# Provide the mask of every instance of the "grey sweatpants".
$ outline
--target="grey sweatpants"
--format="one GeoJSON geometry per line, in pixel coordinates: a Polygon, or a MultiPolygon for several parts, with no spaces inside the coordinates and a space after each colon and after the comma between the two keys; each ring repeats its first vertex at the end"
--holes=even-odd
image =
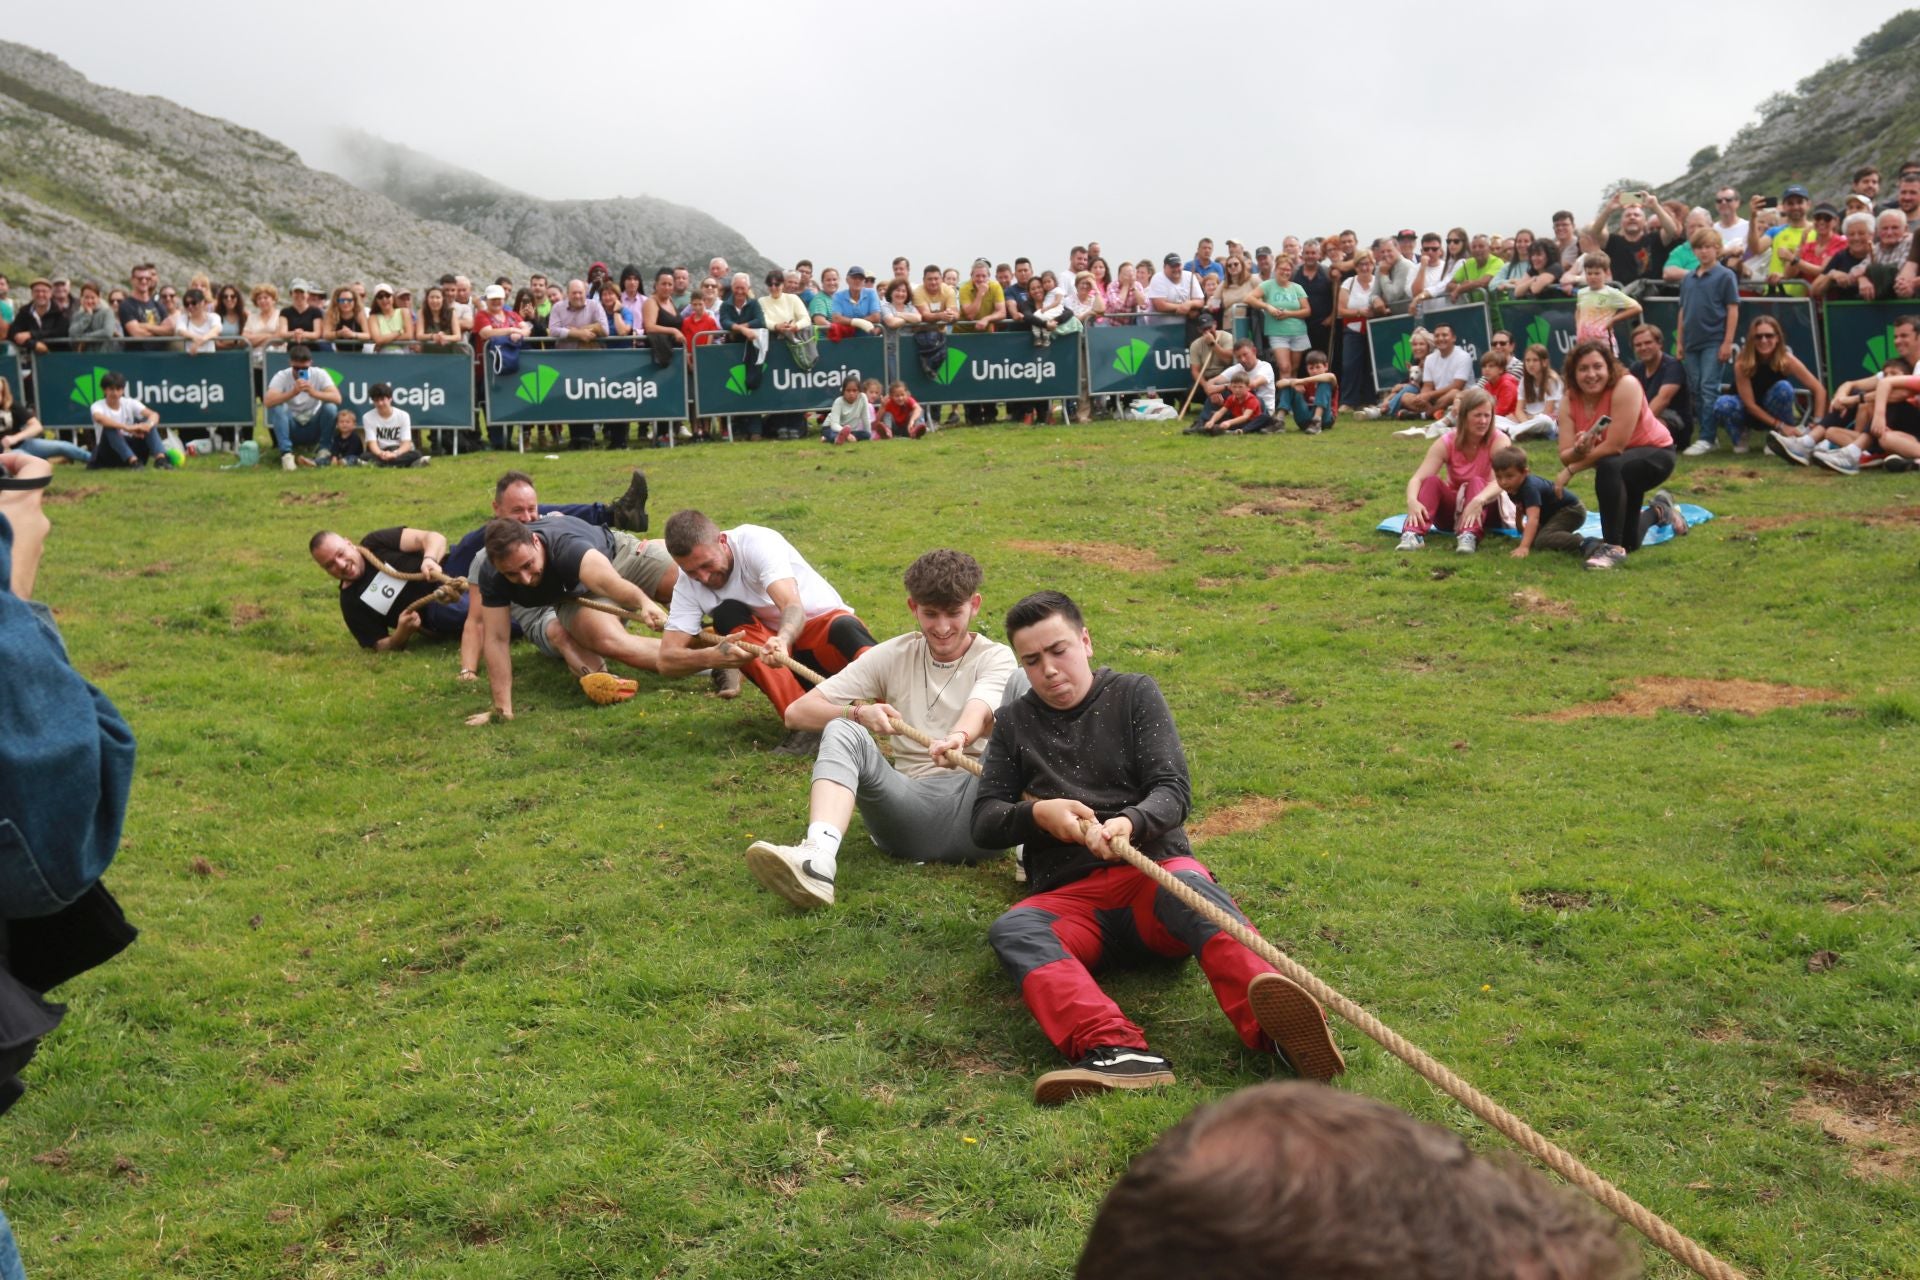
{"type": "MultiPolygon", "coordinates": [[[[1006,851],[979,848],[970,840],[971,814],[980,779],[959,768],[915,779],[902,775],[880,751],[869,731],[848,719],[830,721],[823,733],[812,777],[814,781],[829,780],[854,792],[857,808],[875,845],[892,857],[919,862],[959,862],[995,858],[1006,851]]],[[[1024,673],[1016,670],[1009,678],[1002,706],[1024,693],[1030,687],[1024,673]]]]}

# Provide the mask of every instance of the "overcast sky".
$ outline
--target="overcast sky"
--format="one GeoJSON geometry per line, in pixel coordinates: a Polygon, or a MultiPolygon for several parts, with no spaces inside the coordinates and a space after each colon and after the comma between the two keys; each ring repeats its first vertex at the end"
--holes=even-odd
{"type": "Polygon", "coordinates": [[[1023,254],[1063,266],[1067,246],[1095,237],[1112,261],[1190,250],[1201,233],[1255,244],[1351,226],[1366,236],[1399,228],[1541,229],[1560,205],[1586,213],[1612,178],[1671,179],[1702,145],[1724,145],[1760,101],[1844,53],[1903,6],[1886,0],[1747,0],[1739,6],[1669,5],[1614,11],[1537,2],[1418,5],[1357,0],[1310,9],[1228,0],[1207,4],[1025,0],[650,3],[357,0],[286,7],[249,0],[204,0],[191,8],[102,0],[87,4],[8,5],[5,36],[52,52],[98,83],[170,99],[278,137],[324,168],[333,124],[361,127],[540,196],[585,197],[647,194],[694,206],[735,227],[769,257],[880,270],[895,253],[942,264],[1023,254]]]}

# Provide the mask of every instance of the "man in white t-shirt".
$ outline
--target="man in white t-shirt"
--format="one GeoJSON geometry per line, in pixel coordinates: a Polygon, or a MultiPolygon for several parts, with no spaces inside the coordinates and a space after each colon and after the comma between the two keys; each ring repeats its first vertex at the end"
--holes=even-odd
{"type": "Polygon", "coordinates": [[[956,751],[978,760],[991,731],[995,709],[1028,687],[1009,647],[971,629],[981,604],[982,570],[971,555],[940,548],[920,556],[905,572],[907,604],[919,627],[869,649],[838,673],[788,706],[783,717],[789,729],[821,733],[822,739],[812,777],[807,834],[796,846],[757,841],[746,852],[748,868],[761,884],[803,909],[834,904],[837,852],[856,804],[873,844],[892,857],[919,862],[964,862],[998,855],[971,842],[970,822],[978,778],[950,761],[956,751]],[[891,734],[894,717],[935,737],[931,749],[895,735],[890,763],[874,740],[891,734]]]}
{"type": "Polygon", "coordinates": [[[88,469],[122,466],[138,469],[151,462],[156,469],[170,469],[172,464],[160,447],[159,415],[141,402],[125,394],[126,381],[124,375],[110,370],[100,378],[102,398],[91,404],[91,419],[101,435],[88,469]]]}
{"type": "Polygon", "coordinates": [[[1275,377],[1272,365],[1259,357],[1258,348],[1250,338],[1243,338],[1234,343],[1234,362],[1223,371],[1207,380],[1206,385],[1209,409],[1217,409],[1223,403],[1232,378],[1238,373],[1246,373],[1250,389],[1258,398],[1266,414],[1270,417],[1274,414],[1275,392],[1275,377]]]}
{"type": "MultiPolygon", "coordinates": [[[[666,550],[680,569],[661,646],[658,671],[664,676],[682,676],[716,667],[735,667],[765,693],[781,718],[805,691],[791,671],[728,647],[716,650],[694,644],[703,634],[703,618],[711,617],[714,632],[754,644],[830,677],[877,643],[864,623],[847,607],[837,592],[777,531],[747,524],[724,532],[704,513],[690,508],[674,514],[665,527],[666,550]]],[[[777,750],[782,754],[812,754],[820,739],[819,733],[792,729],[777,750]]]]}
{"type": "Polygon", "coordinates": [[[287,350],[289,365],[267,381],[261,401],[285,470],[296,468],[294,449],[297,444],[324,445],[332,438],[343,395],[324,369],[313,365],[311,349],[303,343],[292,343],[287,350]]]}
{"type": "Polygon", "coordinates": [[[1737,190],[1729,186],[1716,191],[1715,199],[1717,214],[1713,227],[1720,235],[1725,253],[1720,262],[1729,265],[1728,256],[1737,257],[1746,251],[1748,238],[1749,222],[1739,214],[1739,198],[1737,190]]]}
{"type": "Polygon", "coordinates": [[[1452,326],[1442,323],[1433,328],[1434,347],[1422,364],[1420,389],[1407,395],[1402,402],[1403,408],[1427,415],[1437,415],[1445,412],[1477,375],[1472,355],[1457,345],[1452,326]]]}
{"type": "Polygon", "coordinates": [[[1149,323],[1173,323],[1187,321],[1204,308],[1204,295],[1199,278],[1192,272],[1185,271],[1179,253],[1168,253],[1164,258],[1162,272],[1155,275],[1146,290],[1149,307],[1153,314],[1142,319],[1149,323]]]}
{"type": "Polygon", "coordinates": [[[367,450],[383,467],[402,467],[425,466],[431,460],[412,443],[410,413],[392,406],[393,390],[386,381],[372,384],[368,394],[373,406],[363,417],[367,450]]]}

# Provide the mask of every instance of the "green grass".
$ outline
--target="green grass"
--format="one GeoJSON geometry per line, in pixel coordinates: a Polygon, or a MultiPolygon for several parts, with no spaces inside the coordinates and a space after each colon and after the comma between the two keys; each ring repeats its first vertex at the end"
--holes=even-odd
{"type": "MultiPolygon", "coordinates": [[[[35,1277],[1052,1277],[1067,1273],[1102,1192],[1133,1156],[1192,1106],[1272,1074],[1235,1040],[1193,967],[1113,976],[1110,988],[1181,1072],[1175,1089],[1037,1111],[1028,1088],[1055,1060],[985,945],[986,927],[1016,896],[1006,869],[895,865],[853,831],[843,854],[839,908],[802,917],[752,884],[740,859],[749,838],[801,832],[809,766],[768,754],[780,731],[754,690],[732,705],[650,677],[623,707],[589,707],[556,666],[519,651],[515,723],[470,731],[460,719],[485,704],[445,646],[375,657],[354,649],[304,541],[317,526],[473,528],[499,463],[482,455],[415,472],[223,473],[202,460],[179,476],[60,473],[55,537],[40,578],[81,668],[120,703],[142,744],[125,848],[108,880],[145,934],[129,954],[62,991],[73,1011],[29,1072],[30,1092],[0,1127],[4,1198],[35,1277]]],[[[988,568],[986,629],[1025,591],[1061,586],[1086,606],[1099,660],[1157,677],[1184,733],[1199,817],[1256,794],[1288,803],[1277,823],[1203,844],[1201,854],[1271,939],[1751,1276],[1920,1276],[1916,1181],[1857,1179],[1842,1148],[1792,1112],[1815,1080],[1848,1080],[1912,1102],[1920,1032],[1914,788],[1920,697],[1906,651],[1920,627],[1914,529],[1856,517],[1920,504],[1920,478],[1870,475],[1851,481],[1758,458],[1687,463],[1673,488],[1727,517],[1604,575],[1562,557],[1398,552],[1372,525],[1393,510],[1420,448],[1356,423],[1322,438],[1191,440],[1157,423],[953,431],[920,443],[711,447],[530,461],[548,501],[611,499],[631,461],[648,465],[658,523],[680,505],[782,528],[883,636],[905,628],[900,572],[929,545],[966,547],[988,568]],[[1648,674],[1778,681],[1836,690],[1838,700],[1768,713],[1542,721],[1648,674]],[[1113,543],[1161,558],[1139,573],[1008,544],[1113,543]],[[1223,513],[1288,485],[1310,503],[1267,516],[1223,513]],[[1515,601],[1526,588],[1564,607],[1558,617],[1515,601]]],[[[1502,1148],[1500,1139],[1342,1023],[1350,1087],[1502,1148]]]]}

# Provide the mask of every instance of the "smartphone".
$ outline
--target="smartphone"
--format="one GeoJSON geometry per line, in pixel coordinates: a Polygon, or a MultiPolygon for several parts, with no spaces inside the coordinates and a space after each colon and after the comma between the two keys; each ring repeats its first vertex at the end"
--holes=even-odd
{"type": "Polygon", "coordinates": [[[1767,209],[1776,208],[1780,205],[1777,197],[1765,197],[1762,201],[1761,207],[1767,209]]]}
{"type": "Polygon", "coordinates": [[[294,376],[297,381],[303,381],[308,379],[309,371],[306,367],[294,371],[294,376]]]}

